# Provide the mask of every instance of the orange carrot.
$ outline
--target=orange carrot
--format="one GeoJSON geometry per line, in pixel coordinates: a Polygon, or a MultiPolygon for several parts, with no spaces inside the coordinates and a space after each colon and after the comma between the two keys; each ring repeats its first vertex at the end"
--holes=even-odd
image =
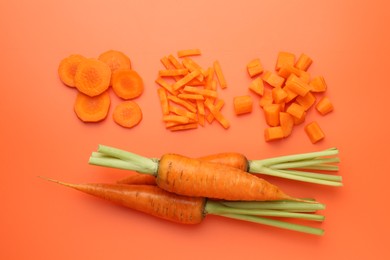
{"type": "Polygon", "coordinates": [[[287,108],[286,112],[293,116],[294,117],[301,120],[304,115],[305,111],[304,107],[295,102],[294,102],[287,108]]]}
{"type": "Polygon", "coordinates": [[[269,71],[266,71],[263,75],[263,80],[273,87],[282,87],[285,81],[286,80],[282,77],[273,72],[269,71]]]}
{"type": "Polygon", "coordinates": [[[324,97],[317,103],[316,107],[317,111],[322,115],[325,115],[332,111],[333,111],[334,108],[333,105],[328,97],[324,97]]]}
{"type": "Polygon", "coordinates": [[[312,92],[325,92],[327,89],[327,85],[325,81],[323,76],[316,76],[311,80],[309,84],[312,92]]]}
{"type": "Polygon", "coordinates": [[[304,96],[311,90],[310,86],[297,76],[295,74],[291,74],[291,75],[286,83],[286,87],[287,85],[289,89],[297,94],[297,95],[304,96]]]}
{"type": "Polygon", "coordinates": [[[325,138],[324,132],[322,130],[316,121],[314,121],[306,125],[304,129],[306,133],[310,140],[313,144],[325,138]]]}
{"type": "Polygon", "coordinates": [[[111,76],[111,70],[109,66],[105,63],[96,59],[91,58],[87,58],[82,61],[79,64],[74,78],[74,82],[77,89],[81,92],[89,96],[95,96],[99,95],[108,89],[110,84],[111,76]]]}
{"type": "Polygon", "coordinates": [[[179,58],[185,57],[188,56],[192,56],[201,55],[201,53],[200,49],[187,49],[183,50],[179,50],[177,54],[179,58]]]}
{"type": "Polygon", "coordinates": [[[303,113],[301,118],[298,118],[294,116],[291,117],[293,117],[294,125],[294,126],[299,125],[305,122],[307,113],[305,110],[304,113],[303,113]]]}
{"type": "Polygon", "coordinates": [[[280,87],[276,87],[272,89],[272,96],[274,103],[278,104],[283,103],[286,99],[288,95],[286,91],[284,91],[284,89],[280,87]]]}
{"type": "Polygon", "coordinates": [[[269,127],[265,129],[264,133],[265,141],[269,142],[270,141],[279,140],[284,138],[284,132],[281,126],[276,126],[274,127],[269,127]]]}
{"type": "Polygon", "coordinates": [[[296,102],[303,107],[305,111],[307,111],[314,105],[316,101],[316,97],[309,91],[306,95],[302,96],[298,96],[296,99],[296,102]]]}
{"type": "Polygon", "coordinates": [[[81,64],[79,63],[85,59],[85,57],[84,56],[77,54],[73,54],[61,60],[58,69],[58,74],[61,81],[67,86],[71,87],[75,87],[75,83],[74,80],[78,65],[81,64]]]}
{"type": "Polygon", "coordinates": [[[122,179],[117,181],[118,184],[122,184],[141,185],[156,185],[156,180],[155,176],[144,174],[134,173],[122,179]]]}
{"type": "Polygon", "coordinates": [[[312,63],[312,59],[309,56],[304,53],[302,53],[299,57],[295,64],[295,67],[301,70],[305,71],[309,68],[312,63]]]}
{"type": "Polygon", "coordinates": [[[278,72],[278,75],[286,79],[292,74],[299,76],[303,75],[303,72],[305,72],[298,69],[292,65],[288,64],[285,64],[281,67],[280,68],[278,72]]]}
{"type": "Polygon", "coordinates": [[[131,69],[131,61],[129,57],[127,55],[120,51],[114,50],[109,50],[100,54],[98,58],[101,61],[107,64],[110,68],[113,74],[116,70],[123,69],[131,69]]]}
{"type": "Polygon", "coordinates": [[[163,115],[168,115],[170,111],[170,107],[169,105],[166,91],[162,88],[161,87],[157,89],[158,95],[160,102],[163,115]]]}
{"type": "Polygon", "coordinates": [[[261,63],[260,59],[256,58],[258,59],[251,60],[247,65],[247,69],[248,73],[249,74],[251,78],[252,77],[256,76],[262,73],[263,71],[263,67],[261,63]]]}
{"type": "Polygon", "coordinates": [[[178,97],[182,99],[189,100],[203,100],[205,99],[203,95],[197,94],[181,93],[182,94],[178,94],[178,97]]]}
{"type": "Polygon", "coordinates": [[[294,120],[292,116],[289,113],[285,112],[280,112],[279,117],[280,121],[280,125],[282,129],[284,137],[288,137],[292,132],[294,124],[294,120]]]}
{"type": "Polygon", "coordinates": [[[263,95],[260,99],[259,104],[261,108],[263,108],[268,105],[273,104],[272,91],[267,89],[264,89],[264,91],[263,95]]]}
{"type": "Polygon", "coordinates": [[[274,127],[279,126],[280,124],[279,114],[280,112],[280,105],[276,104],[270,104],[265,106],[264,105],[263,109],[265,117],[266,122],[269,126],[274,127]]]}
{"type": "Polygon", "coordinates": [[[179,115],[164,115],[163,117],[163,121],[168,122],[172,122],[182,124],[186,124],[190,122],[190,119],[188,117],[179,115]]]}
{"type": "Polygon", "coordinates": [[[117,71],[113,74],[112,81],[112,86],[113,90],[117,96],[123,99],[128,100],[140,97],[144,90],[144,84],[142,79],[138,73],[134,70],[128,69],[122,69],[117,71]]]}
{"type": "Polygon", "coordinates": [[[217,60],[213,62],[214,70],[216,74],[219,84],[222,89],[225,89],[227,87],[227,83],[223,72],[220,64],[218,60],[217,60]]]}
{"type": "Polygon", "coordinates": [[[198,123],[188,123],[184,124],[178,124],[167,128],[171,131],[180,131],[185,130],[196,129],[198,127],[198,123]]]}
{"type": "Polygon", "coordinates": [[[198,159],[205,161],[222,164],[233,167],[239,169],[243,171],[248,171],[249,169],[249,162],[247,158],[243,154],[231,152],[226,152],[228,153],[221,153],[210,155],[199,157],[198,159]]]}
{"type": "Polygon", "coordinates": [[[191,112],[185,109],[180,108],[176,106],[170,106],[169,108],[169,112],[171,112],[177,115],[187,117],[190,121],[194,121],[194,123],[197,119],[197,117],[196,113],[191,112]]]}
{"type": "Polygon", "coordinates": [[[256,79],[252,80],[249,86],[249,89],[253,92],[260,96],[263,96],[264,94],[264,84],[262,79],[260,78],[262,77],[257,77],[256,79]]]}
{"type": "Polygon", "coordinates": [[[283,67],[287,65],[288,66],[293,66],[295,62],[295,56],[293,53],[281,51],[281,52],[278,53],[277,62],[276,60],[275,70],[278,71],[283,67]]]}
{"type": "Polygon", "coordinates": [[[132,128],[139,124],[142,120],[143,116],[142,111],[140,107],[136,102],[132,101],[126,101],[119,103],[115,108],[113,114],[113,118],[114,122],[123,127],[128,128],[132,128]]]}
{"type": "Polygon", "coordinates": [[[253,102],[252,97],[248,95],[243,95],[245,96],[237,96],[233,98],[233,101],[234,111],[236,115],[240,115],[244,114],[251,113],[253,108],[253,102]]]}
{"type": "Polygon", "coordinates": [[[78,92],[74,105],[74,110],[78,118],[84,122],[97,122],[101,121],[106,118],[109,110],[111,101],[110,102],[110,97],[107,91],[106,91],[101,94],[97,96],[91,97],[80,92],[78,92]]]}
{"type": "Polygon", "coordinates": [[[289,86],[290,85],[285,85],[283,88],[284,91],[286,92],[287,96],[284,101],[287,103],[288,103],[294,100],[298,95],[298,94],[291,90],[289,86]]]}
{"type": "Polygon", "coordinates": [[[204,97],[206,97],[217,98],[218,96],[217,91],[209,89],[200,88],[191,86],[185,86],[183,90],[184,90],[184,92],[192,93],[194,94],[198,94],[204,97]]]}

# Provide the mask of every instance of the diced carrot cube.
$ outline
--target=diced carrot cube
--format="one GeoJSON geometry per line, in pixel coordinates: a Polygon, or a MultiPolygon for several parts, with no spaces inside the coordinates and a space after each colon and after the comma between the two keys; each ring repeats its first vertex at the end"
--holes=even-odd
{"type": "Polygon", "coordinates": [[[265,129],[264,134],[265,139],[267,142],[270,141],[279,140],[284,138],[284,133],[282,129],[282,127],[278,126],[274,127],[269,127],[265,129]]]}
{"type": "Polygon", "coordinates": [[[324,133],[320,127],[317,122],[314,121],[306,125],[304,129],[307,135],[312,143],[316,143],[321,140],[325,138],[325,134],[324,133]]]}

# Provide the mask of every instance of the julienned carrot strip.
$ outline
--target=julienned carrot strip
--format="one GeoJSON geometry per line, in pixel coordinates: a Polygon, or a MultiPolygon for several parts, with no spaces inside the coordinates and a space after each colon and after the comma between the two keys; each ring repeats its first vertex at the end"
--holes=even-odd
{"type": "Polygon", "coordinates": [[[282,77],[273,72],[269,71],[265,71],[263,75],[263,80],[273,87],[282,87],[285,81],[286,80],[282,77]]]}
{"type": "Polygon", "coordinates": [[[290,90],[294,92],[298,95],[301,96],[305,96],[310,90],[311,89],[310,86],[297,76],[295,74],[291,74],[286,84],[286,86],[288,86],[290,90]]]}
{"type": "Polygon", "coordinates": [[[316,121],[313,121],[305,126],[304,129],[306,133],[310,140],[313,144],[325,138],[325,134],[324,133],[316,121]]]}
{"type": "Polygon", "coordinates": [[[198,121],[201,126],[204,126],[205,124],[205,112],[204,101],[197,100],[196,102],[198,113],[198,121]]]}
{"type": "Polygon", "coordinates": [[[132,128],[136,126],[142,121],[143,117],[142,111],[140,107],[137,102],[131,101],[126,101],[119,103],[115,108],[113,114],[113,118],[114,122],[123,127],[128,128],[132,128]]]}
{"type": "Polygon", "coordinates": [[[91,97],[80,92],[77,93],[76,99],[74,105],[74,110],[78,118],[84,122],[98,122],[104,120],[107,116],[110,107],[111,101],[110,97],[107,91],[106,91],[99,95],[91,97]]]}
{"type": "Polygon", "coordinates": [[[247,69],[248,73],[250,76],[251,77],[257,76],[257,75],[261,74],[264,70],[262,65],[260,59],[257,58],[252,60],[247,64],[247,69]]]}
{"type": "Polygon", "coordinates": [[[77,70],[75,74],[74,81],[76,88],[81,92],[89,96],[95,96],[99,95],[108,89],[109,85],[110,87],[111,75],[112,73],[110,67],[105,63],[97,59],[91,58],[87,58],[82,61],[78,64],[77,70]]]}
{"type": "Polygon", "coordinates": [[[230,127],[230,123],[229,122],[223,115],[218,108],[217,108],[208,100],[207,99],[204,103],[206,107],[207,107],[210,112],[221,125],[226,129],[230,127]]]}
{"type": "Polygon", "coordinates": [[[180,105],[186,108],[190,111],[194,113],[196,113],[196,106],[191,103],[176,96],[170,95],[168,96],[168,100],[170,100],[175,103],[180,105]]]}
{"type": "Polygon", "coordinates": [[[168,115],[170,111],[170,108],[167,96],[166,90],[161,87],[157,89],[158,94],[160,102],[163,115],[168,115]]]}
{"type": "Polygon", "coordinates": [[[196,114],[185,109],[180,108],[175,106],[170,106],[169,111],[177,115],[186,117],[193,121],[196,121],[197,119],[197,118],[196,114]]]}
{"type": "Polygon", "coordinates": [[[305,113],[305,111],[304,107],[295,102],[294,102],[287,108],[286,112],[293,116],[294,117],[299,120],[300,118],[301,120],[305,113]]]}
{"type": "Polygon", "coordinates": [[[304,108],[305,111],[307,111],[314,105],[316,101],[316,97],[310,91],[304,96],[298,96],[295,101],[304,108]]]}
{"type": "Polygon", "coordinates": [[[189,82],[201,74],[200,70],[196,70],[186,75],[182,78],[173,84],[173,89],[176,91],[183,87],[189,82]]]}
{"type": "Polygon", "coordinates": [[[219,84],[222,89],[225,89],[227,87],[227,83],[219,61],[217,60],[213,62],[214,70],[216,74],[219,84]]]}
{"type": "Polygon", "coordinates": [[[176,69],[176,68],[171,62],[167,56],[165,56],[160,59],[160,60],[163,65],[164,65],[165,69],[169,70],[176,69]]]}
{"type": "Polygon", "coordinates": [[[201,55],[201,50],[199,49],[187,49],[183,50],[179,50],[177,54],[179,58],[185,57],[188,56],[194,56],[201,55]]]}
{"type": "Polygon", "coordinates": [[[164,77],[173,76],[171,77],[178,76],[182,76],[188,74],[188,69],[168,69],[166,70],[159,70],[158,74],[161,78],[162,77],[166,76],[164,77]]]}
{"type": "Polygon", "coordinates": [[[71,87],[75,87],[75,83],[74,80],[78,65],[80,64],[80,62],[87,58],[79,54],[73,54],[61,60],[58,69],[58,74],[60,79],[66,86],[71,87]]]}
{"type": "Polygon", "coordinates": [[[264,133],[265,141],[269,142],[270,141],[279,140],[284,138],[284,134],[283,130],[281,126],[277,126],[273,127],[269,127],[265,129],[264,133]]]}
{"type": "Polygon", "coordinates": [[[182,93],[177,95],[179,96],[178,97],[182,99],[191,100],[203,100],[205,99],[203,95],[198,94],[182,93]]]}
{"type": "Polygon", "coordinates": [[[325,92],[327,89],[327,85],[323,76],[316,76],[311,80],[309,84],[312,92],[325,92]]]}
{"type": "Polygon", "coordinates": [[[177,70],[178,69],[184,68],[183,64],[181,64],[171,53],[168,57],[169,60],[177,70]]]}
{"type": "MultiPolygon", "coordinates": [[[[214,107],[219,111],[221,110],[225,103],[224,100],[220,99],[216,100],[214,107]]],[[[206,116],[206,120],[211,124],[214,119],[215,118],[213,114],[211,113],[210,113],[206,116]]],[[[206,101],[211,103],[213,101],[207,100],[206,101]]]]}
{"type": "Polygon", "coordinates": [[[198,128],[198,123],[188,123],[186,124],[180,124],[173,126],[167,128],[171,131],[180,131],[185,130],[194,129],[198,128]]]}
{"type": "Polygon", "coordinates": [[[160,77],[158,77],[155,81],[155,82],[166,90],[171,94],[173,95],[177,95],[179,93],[173,89],[173,85],[170,84],[162,78],[160,77]]]}
{"type": "Polygon", "coordinates": [[[144,89],[144,85],[143,80],[139,74],[135,70],[129,69],[119,69],[121,70],[116,70],[112,77],[111,84],[112,84],[112,88],[116,95],[121,98],[127,100],[136,98],[142,95],[144,89]]]}
{"type": "Polygon", "coordinates": [[[260,78],[262,77],[257,77],[256,79],[252,80],[249,86],[249,89],[255,93],[260,96],[263,96],[264,92],[264,84],[262,79],[260,78]]]}
{"type": "Polygon", "coordinates": [[[188,57],[184,57],[186,58],[183,58],[182,63],[190,72],[196,70],[200,70],[201,74],[197,77],[200,81],[203,81],[207,73],[206,72],[199,64],[192,59],[188,57]]]}
{"type": "Polygon", "coordinates": [[[248,95],[243,95],[245,96],[237,96],[233,98],[233,103],[234,111],[236,115],[240,115],[244,114],[251,113],[253,108],[253,102],[252,97],[248,95]]]}
{"type": "Polygon", "coordinates": [[[202,95],[202,96],[206,97],[217,98],[218,96],[217,91],[213,90],[196,87],[190,86],[185,86],[183,90],[185,92],[202,95]]]}
{"type": "Polygon", "coordinates": [[[333,105],[328,97],[324,96],[326,97],[321,98],[321,100],[317,103],[316,108],[316,109],[321,115],[325,115],[329,113],[334,109],[333,105]]]}
{"type": "Polygon", "coordinates": [[[312,63],[312,59],[307,55],[308,54],[302,53],[299,57],[295,64],[295,67],[301,70],[305,71],[309,68],[312,63]]]}
{"type": "Polygon", "coordinates": [[[276,104],[271,104],[264,106],[263,109],[266,122],[269,126],[274,127],[279,126],[280,124],[279,114],[280,112],[280,105],[276,104]]]}
{"type": "Polygon", "coordinates": [[[164,115],[163,117],[163,121],[167,122],[171,122],[183,124],[186,124],[190,122],[190,119],[188,117],[179,115],[164,115]]]}
{"type": "Polygon", "coordinates": [[[282,51],[278,53],[277,62],[276,60],[275,70],[278,71],[283,67],[287,65],[288,66],[294,66],[295,62],[295,54],[288,52],[282,51]]]}

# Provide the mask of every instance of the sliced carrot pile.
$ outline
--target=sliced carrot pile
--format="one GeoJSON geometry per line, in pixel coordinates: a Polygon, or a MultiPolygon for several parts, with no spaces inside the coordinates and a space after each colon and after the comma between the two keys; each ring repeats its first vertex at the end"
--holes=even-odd
{"type": "MultiPolygon", "coordinates": [[[[79,54],[72,54],[60,61],[58,69],[58,74],[61,82],[68,86],[77,89],[77,94],[74,106],[74,110],[78,118],[84,122],[99,122],[106,118],[110,109],[111,101],[108,90],[111,86],[115,95],[125,100],[134,99],[140,96],[143,92],[144,88],[143,81],[139,74],[131,68],[131,61],[129,57],[122,52],[115,50],[109,50],[102,53],[96,58],[86,58],[79,54]]],[[[117,105],[113,113],[113,118],[116,123],[124,127],[131,128],[138,124],[142,119],[142,112],[137,104],[133,101],[132,103],[124,102],[117,105]]],[[[167,102],[167,98],[164,99],[164,93],[159,93],[161,102],[167,102]]],[[[169,111],[165,105],[165,111],[169,111]]]]}
{"type": "MultiPolygon", "coordinates": [[[[161,106],[162,112],[162,120],[168,130],[176,131],[196,129],[200,126],[204,127],[207,123],[211,124],[213,121],[217,121],[223,128],[230,128],[230,123],[221,111],[224,101],[218,97],[218,89],[223,89],[227,87],[227,82],[219,61],[214,61],[212,65],[205,67],[201,66],[192,56],[200,56],[202,52],[198,49],[187,49],[178,51],[177,57],[172,54],[163,57],[160,60],[164,68],[158,71],[158,75],[155,82],[158,86],[157,91],[161,106]]],[[[260,91],[259,86],[255,90],[260,91]]]]}
{"type": "MultiPolygon", "coordinates": [[[[333,106],[328,97],[317,95],[324,95],[327,89],[327,85],[323,76],[319,75],[312,77],[309,71],[309,69],[313,61],[308,55],[304,53],[299,56],[289,52],[282,51],[278,53],[274,71],[264,70],[259,59],[253,59],[247,65],[247,69],[251,79],[248,89],[259,98],[259,105],[264,113],[264,118],[268,126],[265,130],[264,137],[266,141],[280,140],[291,135],[295,127],[305,122],[308,113],[313,106],[321,115],[325,115],[333,110],[333,106]],[[257,72],[255,69],[258,65],[257,72]]],[[[305,130],[311,141],[315,143],[320,139],[324,138],[324,134],[317,124],[305,126],[305,130]]]]}

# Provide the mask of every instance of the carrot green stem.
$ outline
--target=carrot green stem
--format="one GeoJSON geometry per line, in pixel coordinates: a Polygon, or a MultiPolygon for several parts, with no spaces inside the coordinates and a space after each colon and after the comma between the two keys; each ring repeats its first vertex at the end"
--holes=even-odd
{"type": "Polygon", "coordinates": [[[282,200],[284,201],[265,201],[261,202],[255,201],[226,201],[220,202],[224,205],[228,207],[246,209],[266,209],[281,210],[297,212],[302,211],[311,211],[324,210],[326,206],[320,203],[308,203],[292,201],[282,200]]]}

